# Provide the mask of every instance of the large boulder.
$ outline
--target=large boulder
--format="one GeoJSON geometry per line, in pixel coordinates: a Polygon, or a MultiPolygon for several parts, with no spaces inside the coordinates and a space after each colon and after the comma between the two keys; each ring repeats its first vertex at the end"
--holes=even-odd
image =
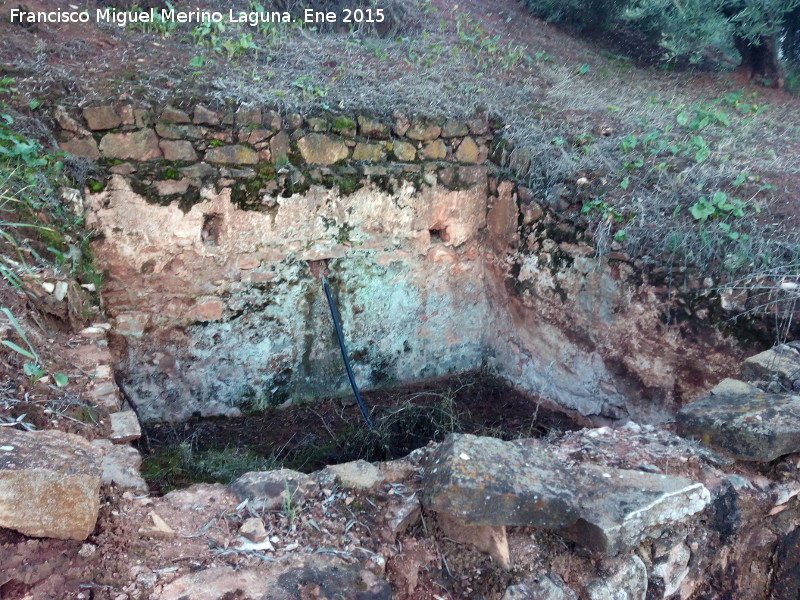
{"type": "Polygon", "coordinates": [[[788,390],[800,391],[800,353],[794,345],[780,345],[748,358],[743,362],[741,370],[744,377],[750,380],[758,380],[775,381],[788,390]]]}
{"type": "Polygon", "coordinates": [[[79,436],[58,431],[24,432],[0,427],[0,526],[9,528],[30,536],[83,540],[93,531],[97,519],[99,507],[99,491],[103,471],[99,455],[88,442],[79,436]]]}
{"type": "Polygon", "coordinates": [[[717,395],[699,400],[683,407],[677,414],[679,433],[684,437],[697,439],[704,444],[723,451],[738,459],[752,461],[769,462],[785,454],[800,452],[800,395],[791,395],[759,393],[747,395],[717,395]]]}
{"type": "Polygon", "coordinates": [[[493,438],[454,434],[448,437],[436,451],[426,470],[423,501],[431,510],[445,512],[469,525],[516,526],[530,526],[551,529],[559,529],[574,523],[579,516],[574,502],[575,492],[571,473],[560,463],[542,451],[493,438]]]}
{"type": "Polygon", "coordinates": [[[445,513],[468,525],[497,526],[512,525],[554,530],[593,551],[614,555],[635,547],[643,539],[679,522],[704,509],[710,500],[710,493],[702,484],[685,478],[586,464],[568,464],[553,457],[540,447],[523,445],[492,438],[458,434],[450,436],[435,452],[428,467],[422,499],[431,510],[445,513]]]}

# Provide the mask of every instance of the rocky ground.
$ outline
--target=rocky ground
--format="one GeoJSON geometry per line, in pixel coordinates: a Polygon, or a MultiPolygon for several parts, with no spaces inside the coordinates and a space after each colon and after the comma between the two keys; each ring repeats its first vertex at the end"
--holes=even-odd
{"type": "MultiPolygon", "coordinates": [[[[394,461],[373,464],[362,461],[327,467],[308,475],[289,470],[249,473],[227,486],[202,483],[155,498],[146,493],[135,475],[114,477],[91,445],[66,433],[31,433],[0,429],[0,467],[13,491],[36,489],[39,497],[22,499],[26,507],[0,504],[2,531],[0,589],[3,598],[179,599],[184,598],[387,598],[410,599],[475,598],[767,598],[790,600],[800,587],[794,538],[800,518],[798,396],[763,392],[753,385],[728,379],[711,392],[718,415],[711,416],[701,400],[679,414],[678,431],[711,444],[711,448],[678,436],[668,427],[628,425],[572,431],[547,440],[522,439],[511,442],[459,434],[394,461]],[[30,440],[40,440],[37,457],[45,447],[84,454],[70,459],[67,472],[42,464],[48,474],[35,483],[23,483],[32,471],[15,469],[15,460],[30,440]],[[95,527],[81,521],[89,503],[71,505],[68,499],[86,489],[96,494],[104,473],[95,527]],[[42,516],[54,507],[44,496],[61,489],[58,518],[48,521],[42,516]],[[84,539],[48,540],[46,527],[56,527],[55,535],[84,539]]],[[[783,352],[769,351],[747,362],[743,370],[762,386],[796,384],[800,355],[787,346],[783,352]]]]}

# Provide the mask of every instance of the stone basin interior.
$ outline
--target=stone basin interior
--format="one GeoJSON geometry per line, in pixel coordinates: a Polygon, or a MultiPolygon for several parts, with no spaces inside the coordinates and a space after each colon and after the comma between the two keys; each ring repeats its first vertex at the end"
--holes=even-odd
{"type": "Polygon", "coordinates": [[[271,407],[258,414],[233,418],[197,418],[181,423],[157,423],[147,425],[138,446],[144,455],[143,475],[154,493],[162,493],[197,482],[229,481],[247,472],[282,467],[309,473],[329,465],[358,460],[373,462],[401,458],[432,441],[442,442],[449,433],[468,433],[505,439],[534,438],[576,429],[578,425],[564,413],[542,406],[486,371],[476,371],[434,380],[364,392],[363,397],[375,426],[369,430],[352,397],[331,398],[279,408],[271,407]]]}
{"type": "MultiPolygon", "coordinates": [[[[242,106],[231,119],[191,125],[173,124],[176,113],[165,111],[154,130],[137,122],[132,133],[98,133],[105,169],[102,188],[89,195],[87,224],[94,229],[93,252],[106,275],[101,296],[115,323],[111,339],[118,363],[118,383],[143,424],[176,423],[198,418],[238,417],[304,401],[345,396],[349,389],[319,275],[327,275],[341,319],[357,383],[367,391],[483,370],[524,399],[532,415],[542,402],[581,424],[604,424],[632,419],[644,424],[669,421],[677,408],[735,372],[747,345],[725,334],[696,304],[691,280],[669,283],[620,252],[599,255],[587,233],[568,215],[579,214],[581,197],[578,188],[557,198],[539,197],[492,161],[499,149],[490,122],[480,118],[449,131],[422,117],[403,129],[354,116],[352,129],[321,135],[319,119],[298,118],[288,125],[272,110],[242,106]]],[[[209,427],[186,425],[187,438],[209,427]]],[[[496,397],[477,400],[496,410],[496,397]]]]}

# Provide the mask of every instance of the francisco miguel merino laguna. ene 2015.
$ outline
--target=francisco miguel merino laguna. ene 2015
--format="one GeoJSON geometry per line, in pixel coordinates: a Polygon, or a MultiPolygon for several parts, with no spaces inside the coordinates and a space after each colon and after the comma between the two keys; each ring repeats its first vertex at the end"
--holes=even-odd
{"type": "MultiPolygon", "coordinates": [[[[153,23],[159,21],[194,24],[227,22],[232,23],[246,23],[252,27],[262,23],[271,23],[292,22],[292,15],[288,11],[248,12],[230,10],[227,15],[221,12],[197,9],[191,10],[179,10],[167,8],[132,11],[119,10],[112,8],[97,8],[95,12],[95,23],[113,23],[122,28],[134,23],[153,23]]],[[[50,11],[32,11],[13,7],[10,11],[11,23],[88,23],[91,19],[91,11],[63,10],[59,9],[50,11]]]]}

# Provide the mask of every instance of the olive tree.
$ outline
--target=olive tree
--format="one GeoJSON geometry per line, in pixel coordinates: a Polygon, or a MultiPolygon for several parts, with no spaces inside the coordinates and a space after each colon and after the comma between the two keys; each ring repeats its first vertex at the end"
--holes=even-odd
{"type": "Polygon", "coordinates": [[[741,69],[747,72],[748,76],[763,83],[777,85],[782,81],[781,60],[800,62],[800,0],[525,0],[531,12],[547,20],[575,27],[581,30],[610,28],[622,24],[628,24],[643,33],[663,48],[665,59],[670,60],[680,57],[688,57],[691,62],[697,62],[711,49],[739,56],[741,69]]]}

